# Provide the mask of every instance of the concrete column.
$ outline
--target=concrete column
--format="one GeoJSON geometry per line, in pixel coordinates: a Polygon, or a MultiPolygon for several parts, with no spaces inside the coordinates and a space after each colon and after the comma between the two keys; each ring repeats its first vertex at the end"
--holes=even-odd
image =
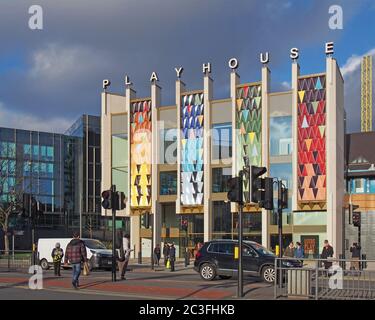
{"type": "Polygon", "coordinates": [[[213,80],[206,74],[204,77],[204,139],[203,148],[204,146],[204,241],[208,241],[212,239],[211,237],[212,233],[212,214],[211,210],[212,206],[211,199],[212,184],[211,177],[211,129],[211,101],[213,97],[213,80]]]}
{"type": "Polygon", "coordinates": [[[152,202],[153,224],[153,236],[154,246],[161,243],[161,207],[158,203],[157,199],[158,199],[159,184],[158,165],[160,163],[159,132],[159,126],[157,110],[161,103],[161,87],[157,85],[154,80],[151,85],[152,116],[152,202]]]}
{"type": "MultiPolygon", "coordinates": [[[[269,156],[269,103],[270,81],[270,71],[267,66],[263,66],[262,69],[262,132],[262,166],[267,167],[267,176],[269,176],[270,167],[269,156]]],[[[262,209],[262,245],[269,248],[270,242],[270,236],[268,231],[270,219],[269,218],[270,214],[268,210],[262,209]]]]}
{"type": "MultiPolygon", "coordinates": [[[[111,116],[108,104],[107,102],[108,98],[108,94],[106,92],[102,92],[101,97],[101,159],[102,163],[101,178],[101,190],[107,190],[111,185],[111,143],[109,143],[111,140],[111,116]]],[[[101,208],[101,212],[102,216],[106,216],[111,214],[108,210],[101,208]]]]}
{"type": "MultiPolygon", "coordinates": [[[[233,70],[230,74],[230,94],[231,98],[232,118],[232,176],[234,177],[238,175],[238,162],[237,164],[238,158],[238,146],[237,142],[238,138],[237,139],[236,124],[236,112],[237,108],[236,95],[237,87],[239,83],[240,79],[240,76],[234,71],[233,70]]],[[[235,212],[237,211],[237,207],[235,203],[231,203],[231,212],[235,212]]]]}
{"type": "Polygon", "coordinates": [[[329,56],[326,61],[326,181],[327,203],[327,238],[333,247],[336,257],[343,253],[342,242],[342,225],[343,213],[342,213],[344,193],[344,133],[344,117],[343,80],[336,60],[329,56]]]}
{"type": "Polygon", "coordinates": [[[127,152],[128,156],[128,166],[127,181],[128,187],[127,185],[128,193],[127,198],[128,198],[126,206],[126,215],[131,215],[131,165],[131,161],[130,157],[131,153],[130,138],[131,133],[130,126],[130,110],[131,100],[135,99],[136,97],[136,91],[131,88],[128,85],[125,90],[125,106],[126,110],[128,110],[127,124],[128,142],[128,148],[127,152]]]}
{"type": "Polygon", "coordinates": [[[181,193],[181,166],[180,168],[181,160],[181,95],[185,90],[185,85],[180,79],[176,80],[176,94],[175,99],[176,97],[177,117],[176,121],[177,125],[177,190],[176,209],[176,213],[181,213],[181,199],[180,201],[181,193]]]}
{"type": "Polygon", "coordinates": [[[141,247],[140,228],[140,216],[138,215],[134,215],[130,217],[130,239],[131,249],[135,249],[133,257],[136,258],[138,257],[138,252],[141,252],[142,248],[141,247]]]}
{"type": "Polygon", "coordinates": [[[293,149],[292,156],[292,173],[293,179],[292,202],[292,211],[298,210],[297,202],[298,198],[298,180],[297,175],[298,169],[297,171],[298,161],[298,132],[297,128],[298,122],[298,80],[300,73],[300,65],[295,61],[292,65],[292,80],[291,84],[292,88],[292,151],[293,149]]]}

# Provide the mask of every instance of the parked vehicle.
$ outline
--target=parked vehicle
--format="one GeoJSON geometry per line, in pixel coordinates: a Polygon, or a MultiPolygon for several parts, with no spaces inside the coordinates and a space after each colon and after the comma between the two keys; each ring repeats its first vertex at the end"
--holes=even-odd
{"type": "MultiPolygon", "coordinates": [[[[107,249],[103,243],[98,240],[94,239],[83,238],[87,251],[87,257],[89,262],[89,266],[90,270],[97,269],[111,269],[112,263],[112,251],[107,249]]],[[[70,238],[42,238],[38,240],[37,251],[38,249],[38,256],[40,264],[43,270],[47,270],[51,266],[53,265],[53,260],[51,254],[54,247],[57,242],[59,242],[65,254],[67,246],[72,239],[70,238]]]]}
{"type": "MultiPolygon", "coordinates": [[[[196,255],[194,266],[194,270],[198,272],[202,279],[209,281],[214,280],[218,276],[222,279],[228,279],[238,273],[238,260],[234,258],[235,247],[239,245],[237,240],[214,240],[212,241],[206,242],[196,255]]],[[[245,275],[253,275],[261,277],[264,282],[273,283],[276,277],[275,270],[275,263],[276,255],[258,243],[249,241],[243,241],[243,271],[245,275]]],[[[301,267],[301,263],[299,261],[291,260],[283,262],[284,267],[301,267]]]]}

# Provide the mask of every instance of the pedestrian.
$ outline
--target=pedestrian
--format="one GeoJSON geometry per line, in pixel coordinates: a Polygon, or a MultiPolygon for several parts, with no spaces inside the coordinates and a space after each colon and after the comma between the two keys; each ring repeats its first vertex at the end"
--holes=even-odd
{"type": "Polygon", "coordinates": [[[352,259],[351,263],[350,270],[358,270],[360,269],[359,265],[360,266],[359,262],[360,258],[360,252],[361,248],[355,241],[352,246],[351,248],[350,246],[350,251],[352,254],[352,259]]]}
{"type": "Polygon", "coordinates": [[[67,246],[66,251],[64,262],[66,266],[69,262],[72,266],[72,284],[75,289],[78,289],[79,285],[79,278],[81,271],[81,263],[87,263],[87,253],[85,245],[83,241],[81,240],[78,232],[73,232],[73,238],[67,246]]]}
{"type": "Polygon", "coordinates": [[[289,246],[285,249],[283,257],[294,257],[294,250],[295,252],[294,243],[292,242],[290,242],[289,246]]]}
{"type": "Polygon", "coordinates": [[[54,275],[57,276],[61,276],[61,262],[64,255],[63,249],[61,247],[60,243],[57,243],[56,242],[55,247],[52,251],[51,255],[53,259],[54,271],[54,275]]]}
{"type": "Polygon", "coordinates": [[[119,269],[121,280],[126,280],[125,276],[127,268],[130,258],[130,253],[134,250],[130,249],[130,235],[126,233],[122,240],[122,249],[119,250],[123,252],[122,254],[119,254],[124,256],[119,260],[118,265],[119,265],[119,269]]]}
{"type": "Polygon", "coordinates": [[[174,244],[173,242],[169,250],[169,257],[171,269],[171,272],[174,272],[175,270],[175,264],[176,254],[176,250],[174,244]]]}
{"type": "Polygon", "coordinates": [[[154,249],[154,263],[158,266],[159,266],[159,262],[161,257],[161,251],[160,246],[158,243],[154,249]]]}
{"type": "Polygon", "coordinates": [[[166,243],[165,243],[163,248],[163,252],[164,262],[165,268],[167,265],[167,264],[169,257],[169,245],[166,243]]]}
{"type": "MultiPolygon", "coordinates": [[[[299,259],[303,259],[304,257],[304,251],[302,246],[300,242],[296,242],[296,248],[294,250],[294,257],[299,259]]],[[[301,268],[303,265],[303,260],[301,260],[301,268]]]]}
{"type": "Polygon", "coordinates": [[[321,255],[321,259],[325,260],[323,262],[323,264],[325,269],[329,269],[332,265],[333,264],[331,261],[327,261],[329,257],[330,258],[333,258],[334,252],[333,247],[329,244],[328,240],[325,240],[324,242],[324,246],[321,255]]]}

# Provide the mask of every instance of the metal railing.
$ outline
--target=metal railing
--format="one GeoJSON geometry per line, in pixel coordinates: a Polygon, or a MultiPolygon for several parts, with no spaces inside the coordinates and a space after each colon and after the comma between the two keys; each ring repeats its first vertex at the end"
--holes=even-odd
{"type": "Polygon", "coordinates": [[[27,251],[11,250],[7,252],[3,251],[0,251],[0,272],[11,272],[13,271],[28,272],[29,267],[32,265],[32,251],[27,251]]]}
{"type": "Polygon", "coordinates": [[[308,259],[284,258],[277,258],[275,261],[275,272],[276,276],[274,286],[274,295],[275,299],[290,298],[320,299],[347,300],[375,300],[375,260],[343,259],[308,259]]]}

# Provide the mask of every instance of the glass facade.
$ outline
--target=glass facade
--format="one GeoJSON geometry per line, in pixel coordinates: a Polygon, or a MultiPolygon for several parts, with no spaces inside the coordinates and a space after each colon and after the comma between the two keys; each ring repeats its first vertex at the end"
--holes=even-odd
{"type": "Polygon", "coordinates": [[[212,124],[212,160],[227,159],[232,157],[232,124],[230,122],[226,123],[212,124]]]}
{"type": "Polygon", "coordinates": [[[171,129],[164,129],[159,131],[159,139],[160,137],[159,143],[161,152],[160,153],[160,163],[163,164],[176,164],[177,162],[177,129],[173,128],[169,128],[171,129]]]}
{"type": "Polygon", "coordinates": [[[292,163],[271,163],[270,168],[270,176],[276,178],[283,181],[283,183],[288,189],[292,190],[293,186],[293,184],[292,163]]]}
{"type": "MultiPolygon", "coordinates": [[[[71,152],[76,157],[79,153],[77,146],[80,142],[76,139],[70,138],[60,134],[47,133],[5,128],[0,128],[0,161],[1,181],[0,198],[3,205],[10,201],[15,194],[19,195],[25,193],[31,194],[40,204],[41,210],[45,213],[38,223],[39,227],[48,226],[67,226],[74,212],[80,212],[77,203],[70,203],[69,196],[67,191],[69,178],[74,174],[74,166],[67,166],[70,162],[68,148],[69,144],[73,146],[71,152]]],[[[73,189],[70,196],[74,196],[76,184],[73,184],[73,189]]]]}
{"type": "Polygon", "coordinates": [[[83,115],[64,133],[67,135],[73,137],[80,138],[81,144],[81,152],[78,160],[79,162],[75,180],[80,182],[79,183],[78,201],[83,214],[83,223],[84,229],[96,230],[99,229],[102,224],[101,213],[101,173],[100,138],[100,131],[101,125],[99,116],[83,115]]]}
{"type": "Polygon", "coordinates": [[[118,191],[122,191],[127,195],[129,194],[128,189],[128,148],[129,142],[127,128],[127,115],[113,115],[112,118],[112,183],[116,185],[118,191]]]}
{"type": "Polygon", "coordinates": [[[212,192],[217,193],[223,192],[227,192],[228,191],[227,184],[228,179],[232,177],[232,169],[231,167],[227,167],[225,168],[213,168],[212,171],[212,192]]]}
{"type": "Polygon", "coordinates": [[[270,117],[270,155],[273,156],[290,155],[292,152],[292,116],[281,116],[279,117],[270,117]]]}

